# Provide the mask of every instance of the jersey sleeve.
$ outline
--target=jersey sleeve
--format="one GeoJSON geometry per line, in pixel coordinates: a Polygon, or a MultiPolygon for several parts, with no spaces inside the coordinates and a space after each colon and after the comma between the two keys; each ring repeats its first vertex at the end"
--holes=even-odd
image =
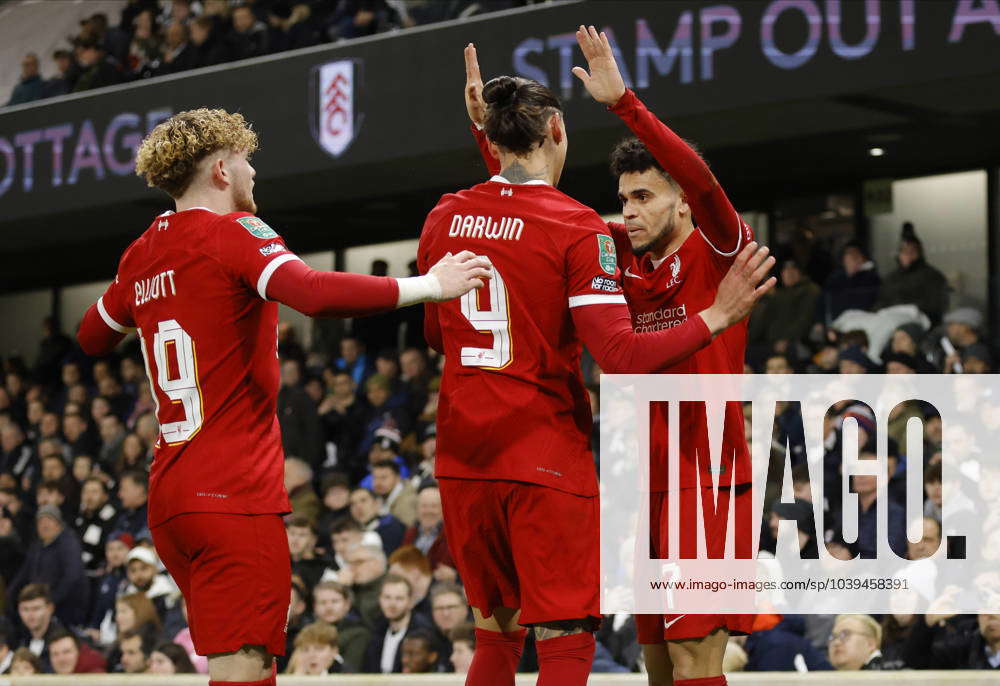
{"type": "Polygon", "coordinates": [[[493,155],[489,142],[484,131],[473,124],[470,128],[480,150],[481,155],[490,175],[496,175],[501,171],[501,167],[499,159],[493,155]]]}
{"type": "Polygon", "coordinates": [[[633,91],[627,90],[621,99],[611,108],[644,144],[660,165],[682,188],[699,228],[714,251],[723,258],[734,259],[746,240],[747,228],[711,171],[698,153],[646,108],[633,91]]]}
{"type": "Polygon", "coordinates": [[[219,221],[221,225],[216,233],[219,243],[216,255],[241,283],[254,292],[262,299],[267,300],[267,285],[274,273],[281,265],[291,261],[301,261],[299,257],[289,250],[280,235],[259,218],[249,214],[238,213],[222,216],[219,221]]]}
{"type": "Polygon", "coordinates": [[[132,314],[130,292],[127,278],[123,278],[122,273],[125,260],[123,255],[115,279],[107,288],[102,296],[88,309],[83,318],[77,334],[78,341],[86,354],[96,356],[110,353],[119,342],[136,327],[132,314]]]}
{"type": "Polygon", "coordinates": [[[600,304],[625,304],[625,299],[620,283],[620,273],[615,242],[611,235],[604,232],[605,226],[595,213],[592,218],[588,216],[581,216],[581,222],[593,230],[575,231],[567,247],[565,257],[565,268],[567,283],[568,306],[572,308],[600,304]]]}

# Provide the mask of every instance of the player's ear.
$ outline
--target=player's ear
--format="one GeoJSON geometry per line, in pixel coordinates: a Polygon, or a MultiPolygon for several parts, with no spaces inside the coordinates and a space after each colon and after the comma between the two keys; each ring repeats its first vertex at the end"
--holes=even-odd
{"type": "Polygon", "coordinates": [[[558,113],[554,113],[549,120],[550,133],[554,142],[558,145],[562,142],[565,134],[563,128],[561,115],[558,113]]]}
{"type": "Polygon", "coordinates": [[[224,159],[220,156],[212,160],[209,172],[212,184],[221,187],[227,187],[231,182],[229,170],[224,163],[224,159]]]}

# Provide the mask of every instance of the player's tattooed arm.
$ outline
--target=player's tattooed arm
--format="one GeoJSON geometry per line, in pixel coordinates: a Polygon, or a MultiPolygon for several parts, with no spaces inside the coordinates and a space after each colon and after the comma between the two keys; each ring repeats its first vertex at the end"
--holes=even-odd
{"type": "Polygon", "coordinates": [[[548,166],[536,171],[531,171],[527,169],[519,162],[516,161],[507,167],[501,170],[500,175],[513,184],[522,184],[532,180],[540,180],[547,181],[548,177],[548,166]]]}

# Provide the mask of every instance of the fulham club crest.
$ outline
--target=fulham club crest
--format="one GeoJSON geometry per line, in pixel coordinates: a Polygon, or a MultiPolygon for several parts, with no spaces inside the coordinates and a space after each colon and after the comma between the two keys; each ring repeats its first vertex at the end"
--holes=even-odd
{"type": "Polygon", "coordinates": [[[343,154],[357,135],[363,118],[358,107],[358,96],[361,77],[361,60],[347,59],[315,66],[310,78],[311,106],[310,126],[313,137],[328,154],[335,158],[343,154]]]}

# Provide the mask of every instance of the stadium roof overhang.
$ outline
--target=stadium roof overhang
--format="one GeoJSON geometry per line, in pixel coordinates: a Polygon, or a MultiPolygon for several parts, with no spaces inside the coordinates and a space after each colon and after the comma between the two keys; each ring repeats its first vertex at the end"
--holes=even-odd
{"type": "Polygon", "coordinates": [[[146,131],[171,113],[204,105],[242,111],[261,135],[255,192],[261,214],[301,253],[418,236],[425,215],[441,193],[482,180],[485,173],[469,131],[461,93],[464,81],[462,47],[475,41],[485,76],[514,72],[545,81],[563,98],[572,147],[560,188],[601,211],[614,209],[616,190],[605,165],[610,147],[628,132],[618,119],[588,97],[568,69],[583,62],[571,32],[583,20],[611,30],[628,78],[642,99],[680,134],[698,143],[739,208],[767,209],[775,198],[822,189],[855,186],[859,180],[913,175],[996,164],[1000,157],[1000,21],[975,4],[932,1],[841,3],[841,18],[831,15],[838,3],[749,1],[709,7],[694,0],[671,2],[568,2],[289,53],[0,111],[0,292],[112,277],[120,251],[171,203],[131,174],[133,150],[146,131]],[[873,147],[884,148],[883,157],[869,156],[873,147]]]}

